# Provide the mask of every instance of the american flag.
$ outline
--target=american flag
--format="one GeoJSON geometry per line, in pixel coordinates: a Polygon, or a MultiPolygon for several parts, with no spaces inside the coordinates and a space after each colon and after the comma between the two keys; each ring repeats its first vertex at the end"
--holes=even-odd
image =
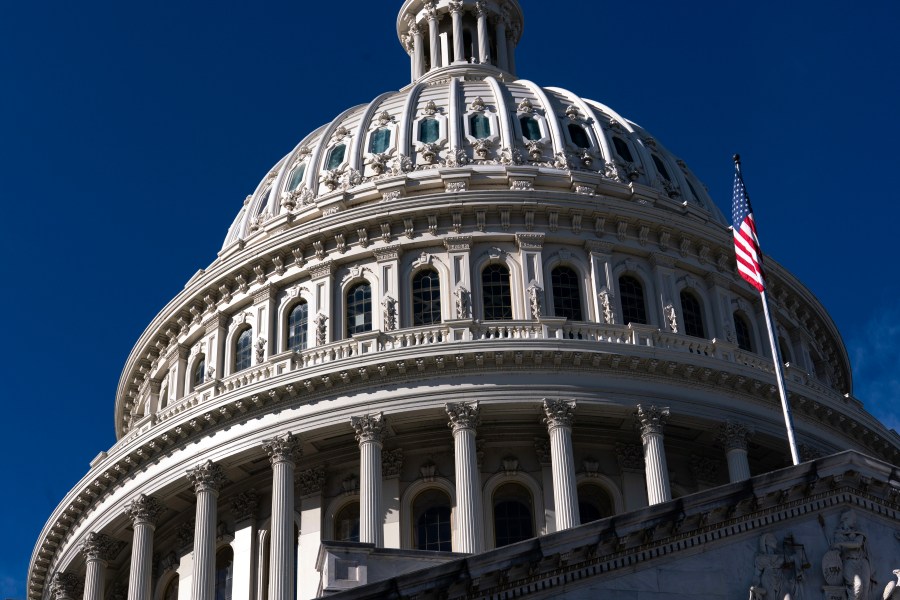
{"type": "Polygon", "coordinates": [[[733,230],[737,267],[740,275],[760,292],[765,291],[765,281],[762,268],[762,254],[760,249],[752,210],[741,174],[739,166],[736,162],[733,196],[733,230]]]}

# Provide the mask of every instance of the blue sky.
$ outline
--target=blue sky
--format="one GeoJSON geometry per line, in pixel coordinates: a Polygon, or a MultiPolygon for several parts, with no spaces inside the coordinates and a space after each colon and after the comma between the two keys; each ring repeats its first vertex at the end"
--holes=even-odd
{"type": "MultiPolygon", "coordinates": [[[[211,263],[240,204],[274,163],[307,133],[348,107],[408,84],[409,65],[393,31],[400,0],[321,2],[134,2],[45,0],[0,3],[0,184],[6,224],[0,238],[6,342],[0,346],[3,380],[0,455],[6,488],[0,512],[0,598],[25,598],[24,579],[33,544],[46,518],[99,452],[113,444],[113,402],[120,369],[142,329],[195,272],[211,263]]],[[[604,103],[640,124],[690,165],[725,211],[730,205],[733,152],[741,152],[765,251],[791,270],[827,307],[842,333],[854,365],[855,393],[885,423],[900,430],[900,285],[890,230],[900,216],[897,188],[900,90],[897,74],[899,3],[882,1],[851,4],[826,0],[783,2],[554,2],[522,0],[527,22],[517,58],[520,75],[546,86],[559,86],[604,103]]]]}

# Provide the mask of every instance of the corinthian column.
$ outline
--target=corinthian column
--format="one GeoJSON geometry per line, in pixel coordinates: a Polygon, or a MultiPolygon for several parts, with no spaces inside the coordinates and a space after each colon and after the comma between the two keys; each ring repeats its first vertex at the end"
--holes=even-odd
{"type": "Polygon", "coordinates": [[[573,451],[571,438],[576,402],[543,399],[543,408],[545,415],[544,422],[549,428],[555,509],[557,532],[580,525],[580,517],[579,513],[573,451]]]}
{"type": "Polygon", "coordinates": [[[454,53],[453,58],[454,63],[460,63],[465,62],[464,47],[464,39],[462,23],[462,10],[463,2],[460,0],[449,0],[449,6],[452,22],[453,48],[454,53]]]}
{"type": "Polygon", "coordinates": [[[423,35],[420,26],[412,19],[409,20],[409,35],[413,42],[413,47],[414,57],[413,62],[415,79],[417,79],[423,76],[425,71],[424,66],[425,61],[424,52],[424,44],[423,35]]]}
{"type": "Polygon", "coordinates": [[[53,600],[74,600],[75,598],[78,585],[78,578],[74,574],[62,572],[58,572],[53,577],[50,584],[50,595],[53,600]]]}
{"type": "Polygon", "coordinates": [[[428,23],[429,31],[430,53],[430,60],[431,70],[440,66],[441,59],[438,32],[438,16],[434,0],[425,4],[425,12],[428,23]]]}
{"type": "Polygon", "coordinates": [[[487,15],[487,4],[482,0],[477,0],[475,4],[477,16],[478,48],[479,50],[479,62],[484,63],[489,63],[489,47],[487,15]]]}
{"type": "Polygon", "coordinates": [[[269,456],[273,469],[270,560],[270,582],[269,599],[274,600],[294,600],[294,549],[296,541],[294,535],[294,483],[295,461],[300,456],[299,442],[291,432],[263,442],[262,448],[269,456]]]}
{"type": "Polygon", "coordinates": [[[649,504],[653,505],[671,500],[671,494],[664,446],[663,433],[664,426],[669,414],[669,409],[665,407],[661,408],[654,406],[645,407],[639,404],[635,414],[641,429],[644,454],[645,470],[649,504]]]}
{"type": "Polygon", "coordinates": [[[479,423],[479,406],[477,402],[471,403],[450,403],[444,406],[449,417],[454,440],[457,528],[456,542],[453,548],[454,552],[471,553],[479,553],[484,551],[483,500],[482,502],[480,475],[477,462],[476,429],[479,423]]]}
{"type": "Polygon", "coordinates": [[[192,583],[191,600],[213,600],[215,591],[215,554],[217,515],[217,501],[220,489],[227,481],[220,466],[210,460],[188,471],[186,475],[193,486],[196,496],[196,518],[194,539],[192,583]]]}
{"type": "Polygon", "coordinates": [[[351,417],[351,425],[356,433],[356,438],[359,443],[361,456],[360,461],[360,543],[373,543],[377,547],[383,547],[382,470],[382,446],[385,422],[382,414],[351,417]]]}
{"type": "Polygon", "coordinates": [[[128,504],[125,511],[132,520],[134,533],[133,537],[128,592],[128,600],[151,600],[153,543],[154,532],[159,515],[164,507],[153,497],[142,494],[128,504]]]}
{"type": "Polygon", "coordinates": [[[83,600],[103,600],[103,592],[104,574],[107,562],[112,556],[113,551],[117,548],[118,544],[115,540],[103,534],[91,532],[79,549],[86,559],[86,573],[84,587],[83,600]]]}
{"type": "Polygon", "coordinates": [[[748,480],[751,476],[748,457],[748,440],[753,431],[743,424],[732,421],[728,421],[720,428],[719,439],[725,447],[729,473],[729,479],[731,483],[748,480]]]}

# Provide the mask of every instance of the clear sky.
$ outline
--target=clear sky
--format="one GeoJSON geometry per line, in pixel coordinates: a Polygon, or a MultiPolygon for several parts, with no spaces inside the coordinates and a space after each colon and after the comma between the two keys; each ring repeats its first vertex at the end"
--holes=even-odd
{"type": "MultiPolygon", "coordinates": [[[[25,599],[25,574],[35,540],[51,511],[87,470],[89,461],[113,444],[113,396],[124,361],[145,326],[197,270],[212,262],[241,203],[274,164],[310,131],[349,107],[408,84],[409,62],[395,36],[395,19],[401,0],[314,2],[309,0],[244,2],[7,0],[0,3],[0,187],[5,224],[0,241],[6,343],[0,345],[2,372],[0,443],[4,492],[0,504],[0,598],[25,599]]],[[[558,86],[604,103],[643,126],[694,170],[727,215],[731,204],[732,154],[740,151],[764,250],[792,271],[826,306],[843,334],[854,367],[855,393],[885,423],[900,430],[900,279],[890,232],[900,216],[898,192],[900,79],[897,73],[900,2],[884,0],[851,3],[823,0],[737,2],[649,0],[635,2],[522,0],[527,22],[517,57],[519,75],[545,86],[558,86]]]]}

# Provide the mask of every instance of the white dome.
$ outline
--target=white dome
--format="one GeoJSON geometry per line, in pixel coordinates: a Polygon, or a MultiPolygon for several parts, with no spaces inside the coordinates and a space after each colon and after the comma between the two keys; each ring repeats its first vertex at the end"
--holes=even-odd
{"type": "Polygon", "coordinates": [[[699,181],[686,165],[641,128],[604,105],[559,88],[545,88],[526,80],[518,80],[488,64],[438,68],[404,90],[380,95],[370,103],[351,108],[306,137],[266,175],[253,194],[248,197],[228,233],[223,248],[252,237],[269,218],[291,211],[304,220],[314,216],[316,206],[342,194],[359,195],[384,186],[405,188],[405,197],[427,190],[423,183],[443,175],[470,174],[468,188],[495,188],[498,180],[512,176],[534,178],[533,190],[568,188],[573,192],[597,194],[597,204],[603,204],[602,190],[609,189],[654,203],[665,220],[665,212],[691,212],[699,218],[727,226],[727,221],[699,181]],[[473,119],[485,117],[488,130],[474,131],[473,119]]]}

